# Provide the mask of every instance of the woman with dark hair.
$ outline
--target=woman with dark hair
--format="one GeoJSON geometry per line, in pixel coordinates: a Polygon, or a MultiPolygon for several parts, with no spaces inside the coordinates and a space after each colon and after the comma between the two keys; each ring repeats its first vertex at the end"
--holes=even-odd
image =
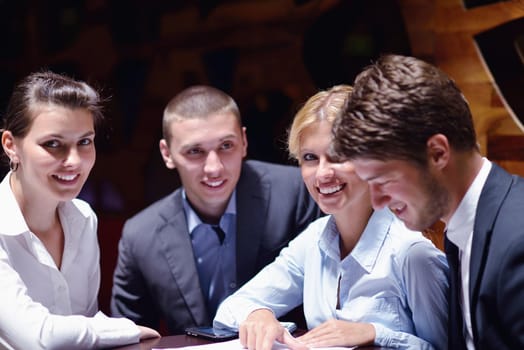
{"type": "Polygon", "coordinates": [[[143,338],[159,336],[154,329],[136,326],[131,320],[110,318],[98,311],[97,299],[100,282],[99,251],[97,236],[97,217],[87,203],[76,198],[95,163],[95,127],[102,119],[100,95],[86,83],[50,72],[42,72],[29,75],[17,85],[10,99],[1,130],[1,143],[11,169],[0,184],[0,311],[0,348],[17,349],[97,348],[121,345],[136,342],[143,338]]]}

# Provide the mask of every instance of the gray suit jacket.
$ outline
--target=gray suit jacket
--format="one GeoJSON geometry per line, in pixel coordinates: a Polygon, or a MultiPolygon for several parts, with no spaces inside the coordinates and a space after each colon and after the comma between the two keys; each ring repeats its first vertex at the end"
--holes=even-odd
{"type": "MultiPolygon", "coordinates": [[[[119,255],[115,271],[111,303],[112,315],[128,317],[138,324],[158,329],[160,320],[164,320],[170,334],[183,334],[185,327],[211,325],[206,308],[206,304],[200,285],[182,202],[181,189],[176,191],[151,205],[126,221],[119,245],[119,255]]],[[[238,288],[251,278],[263,267],[272,261],[283,247],[312,221],[322,215],[305,187],[298,168],[255,161],[245,161],[236,190],[237,216],[237,274],[238,288]]]]}
{"type": "MultiPolygon", "coordinates": [[[[475,219],[471,254],[469,291],[473,336],[476,349],[495,349],[499,350],[524,349],[524,179],[508,173],[494,163],[480,196],[475,219]]],[[[457,350],[466,349],[464,341],[462,312],[458,299],[460,295],[459,265],[454,247],[446,240],[446,250],[451,271],[450,290],[449,349],[457,350]]]]}

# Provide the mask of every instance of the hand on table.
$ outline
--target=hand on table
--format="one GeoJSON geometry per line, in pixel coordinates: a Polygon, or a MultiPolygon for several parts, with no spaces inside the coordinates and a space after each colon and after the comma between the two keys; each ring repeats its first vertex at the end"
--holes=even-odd
{"type": "Polygon", "coordinates": [[[301,343],[309,347],[324,347],[347,346],[353,346],[372,345],[376,336],[374,326],[367,323],[360,323],[343,321],[332,319],[325,322],[296,339],[301,343]]]}
{"type": "Polygon", "coordinates": [[[160,334],[155,330],[151,328],[143,326],[136,326],[139,328],[140,332],[140,340],[151,338],[160,337],[160,334]]]}
{"type": "Polygon", "coordinates": [[[267,309],[259,309],[252,312],[240,326],[239,329],[239,340],[243,346],[250,350],[271,350],[275,340],[286,345],[292,350],[304,350],[308,349],[305,345],[298,341],[282,326],[271,311],[267,309]]]}

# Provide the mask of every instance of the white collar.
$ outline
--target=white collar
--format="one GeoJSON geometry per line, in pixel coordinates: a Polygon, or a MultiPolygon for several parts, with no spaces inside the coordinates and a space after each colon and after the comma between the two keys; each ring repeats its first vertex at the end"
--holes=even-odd
{"type": "Polygon", "coordinates": [[[479,198],[483,187],[486,181],[492,166],[490,161],[483,157],[483,165],[461,201],[458,207],[453,214],[447,226],[447,238],[456,245],[463,251],[465,250],[469,238],[473,232],[475,216],[479,198]]]}

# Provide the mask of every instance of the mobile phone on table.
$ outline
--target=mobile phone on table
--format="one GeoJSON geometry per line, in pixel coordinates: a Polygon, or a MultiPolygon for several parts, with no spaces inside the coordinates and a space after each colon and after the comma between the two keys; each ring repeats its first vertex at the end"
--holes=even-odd
{"type": "Polygon", "coordinates": [[[200,337],[206,339],[216,341],[222,341],[234,339],[238,337],[238,333],[234,331],[226,329],[219,329],[211,327],[190,327],[185,329],[186,334],[192,336],[200,337]]]}

